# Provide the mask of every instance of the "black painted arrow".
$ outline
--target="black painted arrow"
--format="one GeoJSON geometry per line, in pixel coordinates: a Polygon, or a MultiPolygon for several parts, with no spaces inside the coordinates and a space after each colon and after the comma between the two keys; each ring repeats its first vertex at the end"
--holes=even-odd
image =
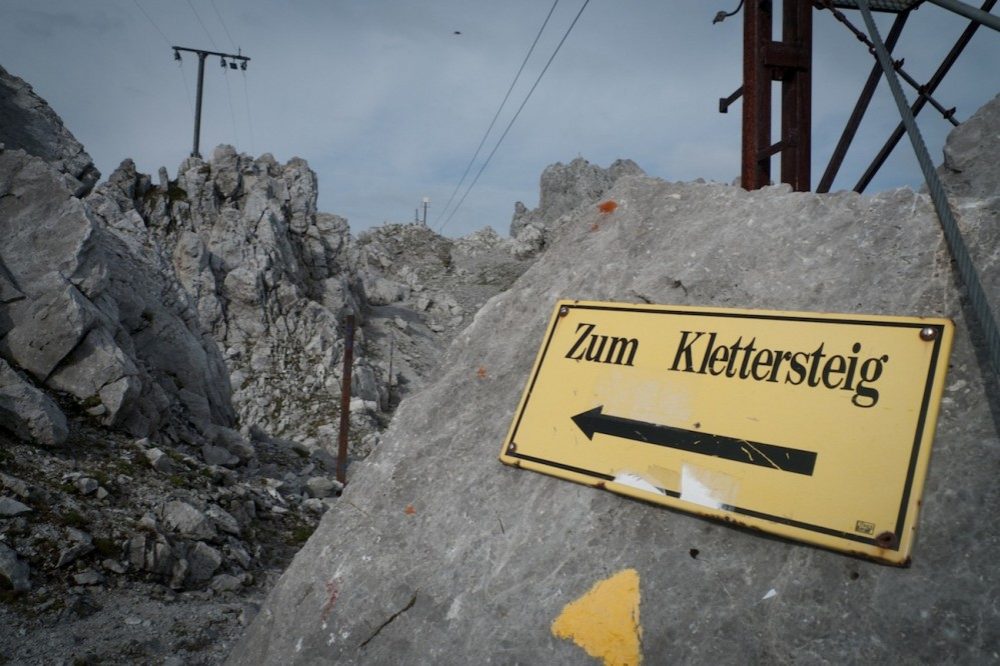
{"type": "Polygon", "coordinates": [[[719,457],[742,463],[756,465],[812,476],[817,456],[815,452],[695,431],[602,414],[603,405],[572,417],[573,421],[591,441],[595,432],[644,443],[672,448],[704,455],[719,457]]]}

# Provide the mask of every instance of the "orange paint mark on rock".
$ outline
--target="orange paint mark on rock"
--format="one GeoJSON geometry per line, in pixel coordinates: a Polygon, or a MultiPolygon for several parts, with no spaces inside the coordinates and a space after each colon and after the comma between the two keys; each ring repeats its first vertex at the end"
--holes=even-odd
{"type": "Polygon", "coordinates": [[[480,379],[485,379],[487,376],[487,372],[485,368],[481,366],[477,369],[477,377],[480,379]]]}
{"type": "Polygon", "coordinates": [[[598,209],[601,213],[608,214],[612,213],[617,209],[618,205],[614,200],[607,200],[598,204],[598,209]]]}
{"type": "Polygon", "coordinates": [[[417,512],[415,508],[412,504],[408,504],[404,509],[404,513],[407,515],[413,515],[417,512]]]}

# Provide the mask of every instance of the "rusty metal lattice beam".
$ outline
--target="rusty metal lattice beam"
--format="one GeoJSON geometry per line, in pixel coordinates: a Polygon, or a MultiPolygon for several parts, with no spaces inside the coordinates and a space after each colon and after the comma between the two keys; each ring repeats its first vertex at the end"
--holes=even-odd
{"type": "MultiPolygon", "coordinates": [[[[860,124],[865,114],[882,75],[881,69],[877,62],[873,66],[852,113],[832,154],[827,167],[815,191],[823,194],[829,192],[860,124]]],[[[886,46],[890,53],[895,46],[910,13],[906,11],[897,15],[891,27],[886,40],[886,46]]]]}
{"type": "MultiPolygon", "coordinates": [[[[935,72],[925,85],[921,87],[925,94],[918,96],[910,108],[914,118],[918,115],[928,101],[928,96],[932,94],[947,74],[980,26],[977,21],[971,21],[935,72]]],[[[861,193],[865,190],[905,133],[904,123],[900,122],[854,187],[854,191],[861,193]]],[[[989,12],[996,3],[996,0],[985,0],[980,8],[984,12],[989,12]]]]}

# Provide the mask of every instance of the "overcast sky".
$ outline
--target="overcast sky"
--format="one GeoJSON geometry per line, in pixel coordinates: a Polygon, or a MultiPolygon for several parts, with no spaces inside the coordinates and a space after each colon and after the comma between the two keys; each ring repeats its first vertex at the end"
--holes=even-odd
{"type": "MultiPolygon", "coordinates": [[[[425,195],[431,199],[429,221],[437,229],[439,217],[553,2],[547,0],[4,0],[0,4],[0,65],[29,82],[48,101],[90,153],[105,177],[127,156],[152,175],[162,164],[173,174],[191,149],[197,58],[189,54],[175,63],[171,44],[227,52],[239,48],[252,59],[246,72],[221,68],[214,57],[206,65],[201,153],[225,142],[255,156],[268,151],[283,162],[295,155],[306,159],[319,176],[319,209],[346,216],[356,231],[388,221],[409,221],[425,195]]],[[[459,236],[488,225],[506,234],[515,201],[537,206],[539,175],[546,165],[580,156],[604,166],[619,157],[634,159],[648,174],[671,180],[704,179],[729,182],[739,173],[740,102],[724,115],[717,112],[718,101],[741,85],[742,15],[713,26],[715,12],[734,9],[738,0],[592,0],[485,172],[443,233],[459,236]]],[[[815,12],[813,183],[818,180],[873,60],[863,45],[827,12],[815,12]]],[[[1000,91],[1000,33],[982,27],[936,95],[963,120],[1000,91]]],[[[927,80],[967,22],[927,3],[911,17],[897,51],[916,80],[927,80]]],[[[833,189],[850,189],[899,119],[884,82],[833,189]]],[[[486,156],[585,0],[561,0],[479,160],[486,156]]],[[[905,139],[869,191],[922,183],[911,150],[905,139]]],[[[936,160],[950,126],[928,106],[918,120],[936,160]]],[[[883,36],[892,16],[880,15],[883,36]]],[[[860,13],[847,13],[863,29],[860,13]]]]}

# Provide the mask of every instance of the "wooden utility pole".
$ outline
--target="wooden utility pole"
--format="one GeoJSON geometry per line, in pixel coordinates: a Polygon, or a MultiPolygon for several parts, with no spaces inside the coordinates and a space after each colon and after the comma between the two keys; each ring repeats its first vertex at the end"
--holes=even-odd
{"type": "Polygon", "coordinates": [[[228,66],[232,69],[246,70],[250,58],[242,55],[241,53],[233,54],[195,49],[185,47],[173,46],[175,60],[181,60],[180,51],[195,53],[199,59],[194,128],[193,148],[191,153],[192,157],[201,157],[199,150],[202,100],[203,96],[203,88],[204,68],[206,57],[211,55],[220,57],[220,61],[223,68],[227,66],[226,58],[230,59],[228,66]]]}

